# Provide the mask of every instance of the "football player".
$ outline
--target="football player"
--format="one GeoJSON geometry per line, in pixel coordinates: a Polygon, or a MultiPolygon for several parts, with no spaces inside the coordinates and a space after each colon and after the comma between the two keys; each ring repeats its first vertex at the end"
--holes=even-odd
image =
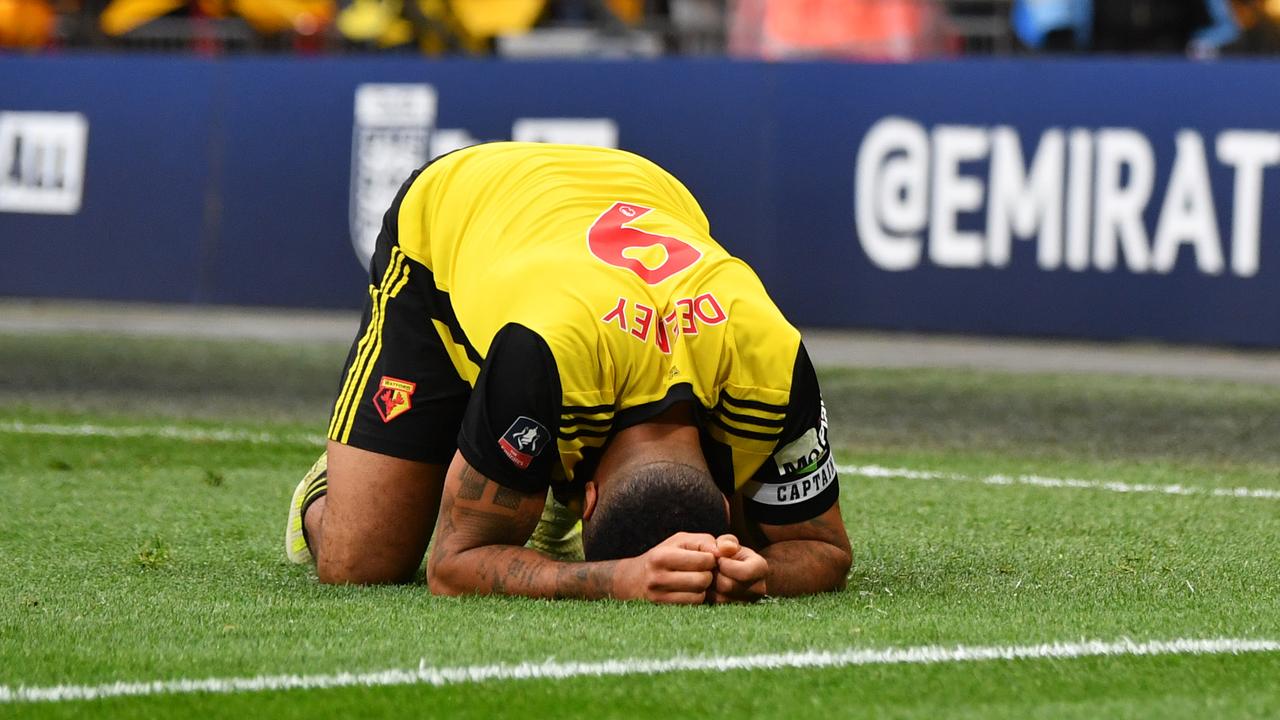
{"type": "Polygon", "coordinates": [[[752,270],[715,243],[698,202],[676,178],[643,157],[613,149],[525,143],[492,143],[459,150],[434,161],[407,180],[387,213],[376,245],[362,327],[350,351],[329,426],[327,454],[297,486],[285,538],[291,560],[315,563],[319,579],[329,583],[399,583],[414,578],[435,529],[426,578],[433,594],[498,593],[533,597],[646,599],[674,603],[726,602],[827,591],[843,587],[851,559],[819,386],[798,331],[783,317],[752,270]],[[567,528],[581,516],[583,560],[554,557],[577,540],[567,528]]]}

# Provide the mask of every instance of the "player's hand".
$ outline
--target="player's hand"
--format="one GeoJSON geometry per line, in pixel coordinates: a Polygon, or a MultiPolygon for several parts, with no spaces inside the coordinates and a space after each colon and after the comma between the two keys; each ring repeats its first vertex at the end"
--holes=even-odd
{"type": "Polygon", "coordinates": [[[712,595],[714,603],[753,602],[765,596],[767,591],[766,582],[768,570],[767,560],[753,550],[742,545],[734,535],[726,534],[716,538],[717,552],[717,571],[712,595]]]}
{"type": "Polygon", "coordinates": [[[694,604],[704,603],[711,588],[717,563],[715,538],[708,534],[682,533],[674,535],[640,556],[623,560],[618,569],[625,574],[618,596],[623,599],[645,599],[655,603],[694,604]]]}

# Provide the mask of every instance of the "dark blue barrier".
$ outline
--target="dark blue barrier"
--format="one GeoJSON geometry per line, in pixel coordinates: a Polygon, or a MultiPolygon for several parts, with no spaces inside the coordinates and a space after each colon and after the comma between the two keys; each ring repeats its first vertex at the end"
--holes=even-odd
{"type": "Polygon", "coordinates": [[[0,59],[0,295],[335,307],[359,304],[365,279],[350,242],[353,98],[362,83],[428,83],[438,99],[435,128],[462,129],[476,139],[506,139],[519,118],[607,118],[615,122],[619,145],[650,157],[683,179],[704,204],[718,240],[754,265],[784,310],[799,324],[1201,342],[1280,346],[1280,205],[1271,201],[1280,185],[1280,93],[1274,64],[1101,61],[990,61],[908,65],[760,64],[713,61],[519,63],[401,59],[228,59],[68,57],[0,59]],[[80,112],[89,126],[82,198],[74,215],[6,210],[6,184],[34,183],[5,149],[5,112],[80,112]]]}

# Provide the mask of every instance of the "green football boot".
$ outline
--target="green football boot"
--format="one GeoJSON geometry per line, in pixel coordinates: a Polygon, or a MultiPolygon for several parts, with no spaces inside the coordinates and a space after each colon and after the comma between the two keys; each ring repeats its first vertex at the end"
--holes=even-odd
{"type": "Polygon", "coordinates": [[[327,452],[322,454],[298,484],[293,494],[289,509],[285,538],[285,548],[288,559],[295,564],[306,564],[313,561],[313,556],[309,549],[303,526],[304,514],[308,507],[327,492],[327,452]]]}
{"type": "Polygon", "coordinates": [[[577,514],[559,502],[548,492],[547,500],[540,520],[526,546],[558,560],[567,561],[582,561],[584,557],[582,543],[582,524],[577,514]]]}

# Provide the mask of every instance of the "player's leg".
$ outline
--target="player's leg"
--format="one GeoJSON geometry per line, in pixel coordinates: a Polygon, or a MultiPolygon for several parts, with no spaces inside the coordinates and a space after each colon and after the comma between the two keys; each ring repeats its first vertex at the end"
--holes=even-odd
{"type": "Polygon", "coordinates": [[[420,566],[434,526],[447,463],[456,451],[456,436],[471,388],[457,374],[422,300],[408,289],[376,308],[353,347],[330,426],[328,450],[295,491],[286,543],[294,562],[315,559],[319,580],[329,583],[390,583],[411,581],[420,566]]]}
{"type": "Polygon", "coordinates": [[[405,254],[398,245],[396,230],[403,189],[386,216],[371,264],[371,285],[361,327],[348,356],[328,430],[327,466],[321,471],[313,470],[295,495],[288,533],[303,535],[287,546],[292,560],[314,556],[321,581],[335,583],[390,583],[411,580],[420,566],[436,517],[445,469],[456,451],[456,438],[470,390],[449,353],[459,353],[450,336],[448,349],[437,323],[455,323],[452,310],[437,289],[430,269],[405,254]],[[300,542],[308,553],[294,552],[300,542]]]}
{"type": "Polygon", "coordinates": [[[421,564],[436,519],[445,470],[445,465],[405,460],[330,441],[328,451],[328,483],[326,493],[308,507],[305,518],[307,541],[316,559],[317,573],[321,582],[367,584],[406,582],[412,580],[421,564]]]}
{"type": "Polygon", "coordinates": [[[454,367],[432,320],[441,312],[435,298],[422,290],[435,287],[427,269],[400,256],[401,278],[415,278],[418,282],[387,284],[386,297],[378,297],[350,356],[329,429],[327,468],[314,487],[302,490],[305,537],[321,582],[368,584],[412,581],[421,563],[434,526],[446,467],[456,450],[456,436],[471,389],[454,367]]]}

